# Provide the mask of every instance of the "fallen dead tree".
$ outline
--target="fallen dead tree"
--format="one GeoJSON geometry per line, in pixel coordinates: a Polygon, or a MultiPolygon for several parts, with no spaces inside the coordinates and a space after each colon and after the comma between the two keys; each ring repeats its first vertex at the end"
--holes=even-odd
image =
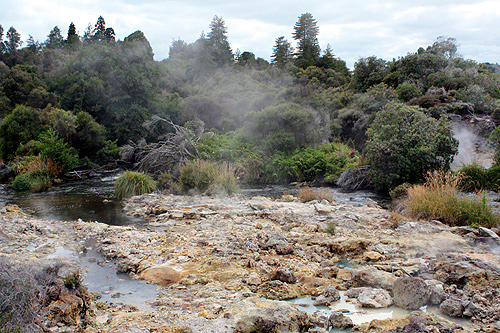
{"type": "Polygon", "coordinates": [[[120,154],[121,158],[128,161],[133,161],[137,170],[153,174],[157,173],[174,171],[178,166],[183,164],[190,160],[198,157],[199,155],[196,145],[202,137],[204,133],[204,124],[200,121],[195,121],[191,122],[186,126],[180,126],[175,124],[170,120],[155,116],[151,120],[147,122],[142,126],[151,131],[160,123],[166,124],[172,128],[172,131],[162,135],[162,140],[156,143],[147,144],[145,140],[135,143],[131,142],[122,148],[120,154]]]}
{"type": "Polygon", "coordinates": [[[340,187],[346,191],[352,191],[368,189],[372,188],[371,178],[369,172],[370,166],[366,165],[356,166],[350,168],[340,175],[335,184],[340,187]]]}

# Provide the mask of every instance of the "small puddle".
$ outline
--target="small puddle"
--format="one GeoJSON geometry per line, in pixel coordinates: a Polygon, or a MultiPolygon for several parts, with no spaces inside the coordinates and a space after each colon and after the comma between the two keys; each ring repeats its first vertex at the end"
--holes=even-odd
{"type": "MultiPolygon", "coordinates": [[[[406,316],[413,312],[412,310],[407,310],[394,306],[378,309],[361,307],[354,302],[349,302],[343,291],[340,291],[341,299],[329,307],[325,306],[313,306],[314,300],[309,296],[301,297],[289,300],[291,302],[301,311],[305,311],[309,316],[317,310],[326,310],[330,312],[343,310],[341,311],[352,320],[354,325],[358,325],[376,319],[381,320],[393,318],[401,318],[406,316]]],[[[439,313],[438,307],[434,306],[427,306],[420,308],[420,311],[437,314],[445,319],[463,326],[466,326],[469,322],[468,320],[457,318],[451,318],[439,313]]],[[[350,329],[345,330],[333,329],[328,332],[349,332],[352,330],[350,329]]]]}
{"type": "Polygon", "coordinates": [[[46,257],[54,259],[59,258],[70,261],[85,270],[86,277],[83,282],[89,291],[99,293],[103,296],[96,301],[111,303],[121,303],[134,306],[141,311],[151,311],[154,309],[147,303],[157,298],[157,287],[142,280],[136,280],[132,278],[127,274],[117,272],[110,262],[97,252],[93,250],[77,254],[73,251],[60,247],[52,254],[46,257]]]}

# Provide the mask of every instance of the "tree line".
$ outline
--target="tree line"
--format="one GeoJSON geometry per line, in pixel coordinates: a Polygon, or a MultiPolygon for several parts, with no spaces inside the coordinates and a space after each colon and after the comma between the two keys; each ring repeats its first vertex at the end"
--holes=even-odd
{"type": "MultiPolygon", "coordinates": [[[[233,51],[227,35],[229,29],[221,17],[215,16],[208,25],[209,31],[190,44],[179,38],[171,42],[168,59],[155,62],[151,46],[142,31],[133,32],[122,40],[116,40],[114,29],[107,26],[102,16],[80,36],[72,22],[65,37],[56,25],[41,44],[30,35],[24,48],[21,37],[12,26],[5,35],[0,24],[0,151],[3,160],[15,164],[19,175],[28,173],[32,164],[37,163],[52,173],[47,180],[80,164],[97,165],[113,159],[124,158],[139,165],[144,156],[175,131],[173,124],[191,129],[195,123],[193,158],[234,163],[241,180],[252,182],[318,181],[333,183],[343,171],[356,165],[370,164],[374,188],[384,191],[404,182],[419,182],[428,170],[447,168],[457,148],[448,119],[450,114],[462,117],[490,117],[493,123],[498,120],[500,81],[497,65],[464,59],[458,53],[458,43],[454,38],[439,37],[430,45],[389,61],[374,56],[359,59],[350,71],[343,60],[335,56],[331,45],[321,50],[318,39],[319,26],[311,13],[303,13],[292,28],[296,48],[281,35],[275,39],[270,62],[256,56],[250,51],[233,51]],[[119,156],[120,147],[128,147],[126,156],[119,156]],[[47,148],[60,147],[59,155],[47,148]],[[397,128],[406,129],[394,136],[397,128]]],[[[150,173],[176,172],[159,168],[150,173]]],[[[482,129],[485,136],[493,127],[482,129]]],[[[171,170],[174,164],[165,162],[171,170]]]]}

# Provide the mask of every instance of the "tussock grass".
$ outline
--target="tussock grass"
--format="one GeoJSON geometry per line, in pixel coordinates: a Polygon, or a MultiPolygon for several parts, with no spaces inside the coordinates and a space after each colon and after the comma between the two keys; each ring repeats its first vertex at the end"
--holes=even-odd
{"type": "Polygon", "coordinates": [[[226,194],[230,195],[238,190],[238,186],[235,174],[235,167],[229,163],[216,164],[218,163],[202,160],[195,160],[187,162],[182,168],[181,167],[179,181],[184,192],[194,189],[200,193],[213,194],[226,194]]]}
{"type": "Polygon", "coordinates": [[[494,214],[487,202],[484,192],[479,192],[473,198],[460,195],[459,190],[463,180],[463,175],[459,173],[454,174],[437,171],[428,174],[425,184],[421,185],[413,185],[408,190],[408,196],[404,203],[405,208],[405,213],[413,217],[431,219],[437,219],[451,226],[464,226],[462,225],[493,227],[497,225],[500,218],[498,214],[494,214]]]}
{"type": "Polygon", "coordinates": [[[303,203],[309,202],[315,200],[326,200],[331,203],[331,202],[335,202],[334,201],[332,194],[327,191],[323,189],[312,189],[309,187],[302,187],[299,191],[298,196],[299,200],[303,203]]]}
{"type": "Polygon", "coordinates": [[[117,180],[114,185],[115,191],[115,196],[119,199],[127,198],[132,196],[139,195],[152,192],[156,190],[156,182],[148,175],[144,173],[140,172],[126,171],[117,180]]]}

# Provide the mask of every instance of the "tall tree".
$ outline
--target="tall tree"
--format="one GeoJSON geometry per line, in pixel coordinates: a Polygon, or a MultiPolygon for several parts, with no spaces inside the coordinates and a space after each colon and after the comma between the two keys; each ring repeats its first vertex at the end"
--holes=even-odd
{"type": "Polygon", "coordinates": [[[35,53],[37,53],[41,50],[41,46],[39,42],[37,40],[36,41],[32,35],[29,35],[29,37],[27,41],[27,48],[31,51],[35,53]]]}
{"type": "Polygon", "coordinates": [[[209,25],[210,29],[209,33],[207,35],[210,45],[218,49],[229,49],[229,44],[227,34],[227,28],[223,19],[215,15],[209,25]]]}
{"type": "Polygon", "coordinates": [[[220,65],[226,64],[232,61],[233,57],[232,51],[229,44],[227,34],[227,28],[223,19],[215,15],[209,25],[210,29],[209,33],[207,35],[208,45],[214,49],[213,56],[213,60],[220,65]]]}
{"type": "Polygon", "coordinates": [[[271,63],[279,68],[284,68],[285,66],[293,61],[293,57],[294,49],[291,45],[285,38],[286,37],[282,36],[276,39],[275,44],[271,58],[272,59],[271,63]]]}
{"type": "Polygon", "coordinates": [[[0,25],[0,54],[1,54],[5,52],[5,45],[3,41],[3,37],[4,29],[2,25],[0,25]]]}
{"type": "Polygon", "coordinates": [[[13,52],[19,48],[22,45],[21,36],[14,27],[10,27],[6,34],[7,41],[4,43],[7,51],[9,52],[13,52]]]}
{"type": "Polygon", "coordinates": [[[95,41],[100,41],[104,40],[106,31],[105,21],[103,17],[101,16],[100,15],[95,25],[92,34],[93,32],[92,39],[95,41]]]}
{"type": "Polygon", "coordinates": [[[55,26],[50,32],[47,39],[44,44],[46,48],[51,49],[62,49],[63,45],[64,39],[58,26],[55,26]]]}
{"type": "Polygon", "coordinates": [[[320,49],[317,37],[319,30],[317,26],[317,22],[310,13],[305,13],[300,16],[294,27],[293,38],[298,41],[297,56],[299,67],[305,68],[312,65],[316,65],[320,55],[320,49]]]}
{"type": "Polygon", "coordinates": [[[66,45],[71,46],[69,47],[74,47],[74,46],[79,44],[80,42],[80,40],[76,30],[76,28],[73,22],[72,21],[68,29],[67,37],[65,41],[66,45]]]}

